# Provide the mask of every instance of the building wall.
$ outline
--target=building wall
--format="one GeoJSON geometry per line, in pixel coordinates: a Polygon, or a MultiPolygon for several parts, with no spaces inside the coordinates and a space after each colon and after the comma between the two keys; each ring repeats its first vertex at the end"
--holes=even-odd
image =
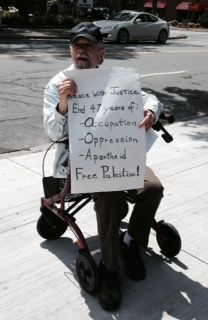
{"type": "Polygon", "coordinates": [[[178,3],[182,2],[179,0],[167,0],[167,4],[165,14],[165,19],[168,21],[173,20],[177,18],[177,12],[176,8],[178,4],[178,3]]]}

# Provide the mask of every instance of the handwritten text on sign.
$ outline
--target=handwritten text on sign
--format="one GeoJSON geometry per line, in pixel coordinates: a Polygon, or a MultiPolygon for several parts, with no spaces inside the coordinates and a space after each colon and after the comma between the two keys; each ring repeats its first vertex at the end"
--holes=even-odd
{"type": "Polygon", "coordinates": [[[125,190],[143,187],[145,160],[145,133],[143,128],[138,128],[138,124],[143,118],[143,111],[140,84],[138,72],[131,68],[109,68],[111,69],[69,70],[65,71],[65,75],[74,79],[77,85],[77,95],[69,99],[68,123],[69,127],[70,155],[72,193],[84,193],[104,191],[112,191],[125,190]]]}

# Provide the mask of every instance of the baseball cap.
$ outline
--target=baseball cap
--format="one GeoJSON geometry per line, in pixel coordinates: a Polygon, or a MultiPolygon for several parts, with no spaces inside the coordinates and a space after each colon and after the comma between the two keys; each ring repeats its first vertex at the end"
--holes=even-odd
{"type": "Polygon", "coordinates": [[[100,31],[100,28],[90,22],[81,22],[73,28],[71,29],[70,34],[70,43],[72,44],[79,38],[85,38],[95,43],[101,41],[102,41],[102,35],[100,31]]]}

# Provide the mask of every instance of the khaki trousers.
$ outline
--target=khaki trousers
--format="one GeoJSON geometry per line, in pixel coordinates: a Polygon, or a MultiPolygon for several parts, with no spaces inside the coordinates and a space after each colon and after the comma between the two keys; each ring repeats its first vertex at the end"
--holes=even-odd
{"type": "MultiPolygon", "coordinates": [[[[119,262],[120,245],[119,242],[119,231],[123,207],[124,207],[124,194],[121,190],[117,192],[102,192],[93,194],[94,208],[96,212],[98,232],[100,242],[102,258],[105,265],[109,270],[113,271],[117,270],[119,262]]],[[[144,186],[143,189],[128,191],[134,199],[134,207],[129,221],[128,230],[129,235],[136,241],[138,245],[147,248],[149,236],[152,223],[158,207],[163,196],[163,187],[153,171],[148,167],[146,167],[144,186]]]]}

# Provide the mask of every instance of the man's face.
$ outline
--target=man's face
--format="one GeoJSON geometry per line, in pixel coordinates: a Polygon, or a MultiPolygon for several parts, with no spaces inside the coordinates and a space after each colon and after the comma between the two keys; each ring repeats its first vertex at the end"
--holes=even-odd
{"type": "Polygon", "coordinates": [[[99,43],[94,43],[84,38],[79,38],[71,47],[71,56],[73,61],[75,65],[78,69],[85,69],[96,68],[100,63],[102,56],[102,51],[101,47],[99,43]]]}

